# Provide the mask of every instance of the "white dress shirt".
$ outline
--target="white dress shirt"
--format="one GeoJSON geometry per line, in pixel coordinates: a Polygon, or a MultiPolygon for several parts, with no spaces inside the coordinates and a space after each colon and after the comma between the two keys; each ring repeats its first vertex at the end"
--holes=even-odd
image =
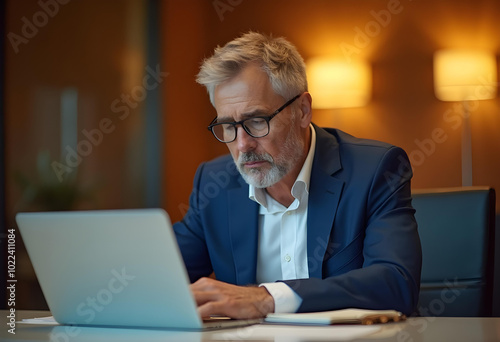
{"type": "Polygon", "coordinates": [[[259,204],[259,236],[256,275],[257,282],[266,287],[273,297],[275,304],[275,312],[295,312],[300,306],[302,300],[289,286],[282,282],[275,282],[279,280],[301,279],[309,277],[307,257],[307,213],[310,177],[316,142],[316,132],[311,124],[311,144],[308,154],[300,172],[291,190],[291,194],[295,199],[288,208],[282,205],[271,197],[264,189],[256,188],[250,184],[249,189],[249,198],[259,204]]]}

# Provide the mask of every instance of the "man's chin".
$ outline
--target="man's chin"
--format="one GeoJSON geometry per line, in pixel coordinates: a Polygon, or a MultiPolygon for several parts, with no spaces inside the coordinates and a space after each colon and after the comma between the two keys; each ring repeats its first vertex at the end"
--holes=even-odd
{"type": "Polygon", "coordinates": [[[274,185],[280,181],[282,177],[276,177],[280,179],[276,179],[274,176],[275,179],[269,179],[268,174],[264,174],[263,172],[259,173],[251,172],[253,173],[249,173],[241,174],[246,183],[251,185],[255,187],[256,188],[266,188],[270,187],[274,185]]]}
{"type": "Polygon", "coordinates": [[[240,172],[245,182],[257,188],[263,188],[267,187],[267,185],[263,183],[265,177],[266,176],[261,173],[257,173],[256,169],[251,171],[252,172],[246,172],[242,173],[240,172]]]}

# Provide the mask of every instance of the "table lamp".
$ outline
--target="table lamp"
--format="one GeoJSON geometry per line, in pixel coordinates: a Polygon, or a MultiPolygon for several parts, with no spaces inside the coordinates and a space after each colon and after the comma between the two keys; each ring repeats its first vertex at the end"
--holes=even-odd
{"type": "Polygon", "coordinates": [[[482,51],[458,50],[440,50],[435,53],[434,58],[434,88],[436,97],[442,101],[448,101],[461,102],[463,111],[462,132],[462,186],[472,186],[472,159],[471,138],[470,115],[468,101],[491,99],[496,97],[497,89],[497,82],[496,59],[494,54],[482,51]]]}
{"type": "Polygon", "coordinates": [[[308,60],[306,64],[308,78],[309,90],[313,97],[312,108],[325,109],[337,108],[360,107],[365,105],[370,101],[371,79],[371,71],[369,66],[366,62],[360,61],[356,61],[348,62],[342,59],[336,59],[325,57],[316,57],[308,60]]]}

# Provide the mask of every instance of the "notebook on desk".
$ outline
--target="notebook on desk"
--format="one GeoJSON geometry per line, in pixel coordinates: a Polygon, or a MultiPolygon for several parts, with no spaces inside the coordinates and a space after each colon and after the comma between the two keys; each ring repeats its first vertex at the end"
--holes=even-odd
{"type": "Polygon", "coordinates": [[[198,316],[196,303],[189,289],[189,279],[167,213],[161,209],[136,209],[126,210],[20,213],[15,218],[49,308],[56,321],[63,324],[102,326],[146,327],[201,330],[253,324],[260,320],[235,320],[224,318],[215,318],[205,321],[198,316]]]}

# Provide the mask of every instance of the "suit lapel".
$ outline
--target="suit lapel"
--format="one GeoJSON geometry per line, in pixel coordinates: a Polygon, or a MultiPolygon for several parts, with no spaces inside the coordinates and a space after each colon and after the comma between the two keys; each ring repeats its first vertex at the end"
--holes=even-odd
{"type": "Polygon", "coordinates": [[[235,283],[239,285],[255,284],[256,280],[256,274],[258,235],[258,204],[248,198],[248,186],[242,186],[228,190],[229,216],[229,230],[231,247],[234,259],[235,269],[235,283]]]}
{"type": "Polygon", "coordinates": [[[335,173],[342,169],[338,142],[334,136],[319,127],[314,126],[316,131],[316,145],[315,156],[311,172],[310,189],[310,193],[308,203],[307,234],[307,248],[309,271],[309,277],[322,278],[322,263],[326,251],[344,184],[344,182],[332,176],[335,173]]]}

